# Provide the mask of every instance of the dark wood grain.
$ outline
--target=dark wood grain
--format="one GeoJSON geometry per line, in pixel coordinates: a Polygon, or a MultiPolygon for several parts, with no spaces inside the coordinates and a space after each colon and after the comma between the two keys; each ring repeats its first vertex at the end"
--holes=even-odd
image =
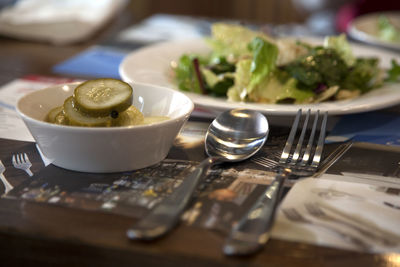
{"type": "Polygon", "coordinates": [[[164,266],[319,266],[323,265],[342,266],[386,266],[390,264],[384,256],[364,254],[319,247],[292,242],[281,241],[272,239],[261,252],[253,256],[228,258],[221,253],[224,237],[218,233],[182,225],[171,234],[162,239],[150,243],[129,241],[125,235],[125,231],[133,222],[131,218],[103,213],[77,210],[52,205],[3,199],[0,203],[0,215],[2,219],[0,223],[0,258],[2,263],[13,264],[28,262],[34,266],[164,266]]]}

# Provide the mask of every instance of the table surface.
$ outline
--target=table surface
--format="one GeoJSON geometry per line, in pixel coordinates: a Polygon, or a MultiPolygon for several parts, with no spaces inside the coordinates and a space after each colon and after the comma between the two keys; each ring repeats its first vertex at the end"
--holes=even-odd
{"type": "MultiPolygon", "coordinates": [[[[221,251],[225,236],[208,230],[181,225],[171,235],[152,243],[128,241],[124,232],[134,221],[130,218],[122,216],[81,210],[18,200],[0,199],[0,261],[2,266],[34,266],[211,266],[319,266],[323,265],[346,266],[396,266],[400,264],[400,256],[395,254],[385,255],[373,255],[279,240],[271,239],[260,253],[249,257],[226,257],[221,251]]],[[[110,37],[121,29],[136,22],[129,12],[125,12],[89,41],[80,44],[64,46],[54,46],[40,43],[26,42],[0,37],[0,85],[28,74],[44,75],[58,77],[51,70],[54,65],[67,59],[87,48],[110,37]]]]}

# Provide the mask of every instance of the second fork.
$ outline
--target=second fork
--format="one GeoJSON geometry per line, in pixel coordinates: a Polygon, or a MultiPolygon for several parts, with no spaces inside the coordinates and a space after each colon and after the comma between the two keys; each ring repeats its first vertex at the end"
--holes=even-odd
{"type": "Polygon", "coordinates": [[[31,170],[30,169],[32,165],[26,153],[17,154],[12,156],[12,163],[15,168],[23,170],[30,176],[33,176],[33,174],[31,170]]]}
{"type": "Polygon", "coordinates": [[[6,169],[4,165],[0,159],[0,179],[4,186],[5,191],[4,193],[6,194],[13,189],[13,187],[8,181],[3,174],[6,169]]]}
{"type": "Polygon", "coordinates": [[[316,113],[309,138],[305,149],[303,149],[303,143],[307,130],[311,111],[309,109],[306,115],[301,132],[296,145],[294,152],[291,154],[302,112],[301,108],[297,113],[287,140],[279,161],[280,171],[271,184],[241,220],[233,227],[229,236],[227,239],[223,250],[226,255],[246,255],[257,252],[268,240],[270,231],[273,225],[276,211],[283,189],[285,181],[290,175],[294,174],[298,177],[310,176],[316,172],[320,162],[324,143],[327,120],[327,113],[324,114],[320,127],[320,134],[316,145],[314,139],[317,129],[319,115],[319,111],[316,113]]]}

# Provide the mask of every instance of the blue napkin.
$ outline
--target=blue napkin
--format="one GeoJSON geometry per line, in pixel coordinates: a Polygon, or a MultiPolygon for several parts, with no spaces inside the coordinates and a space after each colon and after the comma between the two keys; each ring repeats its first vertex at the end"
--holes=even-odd
{"type": "Polygon", "coordinates": [[[355,141],[389,145],[400,145],[400,117],[398,114],[383,112],[376,112],[363,113],[343,116],[334,127],[326,139],[327,142],[343,142],[351,139],[355,141]]]}
{"type": "Polygon", "coordinates": [[[85,76],[96,77],[104,77],[115,78],[120,79],[119,70],[119,66],[123,59],[126,55],[126,53],[118,50],[106,47],[98,46],[94,46],[63,62],[54,66],[53,71],[57,73],[64,74],[85,76]]]}

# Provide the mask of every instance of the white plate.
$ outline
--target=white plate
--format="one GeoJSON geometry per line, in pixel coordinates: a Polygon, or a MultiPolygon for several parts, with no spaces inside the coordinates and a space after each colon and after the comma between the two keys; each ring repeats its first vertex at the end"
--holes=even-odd
{"type": "Polygon", "coordinates": [[[348,32],[350,37],[356,40],[370,44],[392,49],[400,50],[400,42],[392,42],[379,39],[378,31],[379,33],[378,24],[379,16],[383,15],[387,17],[393,24],[400,28],[400,12],[382,12],[380,13],[372,13],[360,16],[356,18],[350,23],[348,32]]]}
{"type": "MultiPolygon", "coordinates": [[[[202,107],[217,112],[235,108],[247,108],[257,110],[265,114],[282,116],[295,114],[299,108],[326,111],[331,115],[337,115],[364,112],[388,107],[400,103],[400,95],[399,84],[392,84],[365,94],[355,99],[349,100],[302,105],[284,104],[264,104],[252,103],[230,102],[223,98],[219,98],[191,93],[186,93],[198,107],[202,107]]],[[[181,55],[185,53],[207,54],[210,50],[202,39],[193,40],[177,41],[160,43],[142,48],[131,53],[126,56],[120,66],[119,71],[122,79],[128,82],[136,82],[164,86],[177,89],[172,80],[172,74],[171,63],[178,60],[181,55]]],[[[374,48],[357,45],[353,45],[353,53],[358,56],[362,55],[379,57],[381,61],[381,66],[386,68],[390,67],[390,60],[395,57],[400,63],[400,57],[392,53],[374,48]]],[[[313,42],[319,42],[322,40],[307,39],[304,41],[313,42]]]]}

